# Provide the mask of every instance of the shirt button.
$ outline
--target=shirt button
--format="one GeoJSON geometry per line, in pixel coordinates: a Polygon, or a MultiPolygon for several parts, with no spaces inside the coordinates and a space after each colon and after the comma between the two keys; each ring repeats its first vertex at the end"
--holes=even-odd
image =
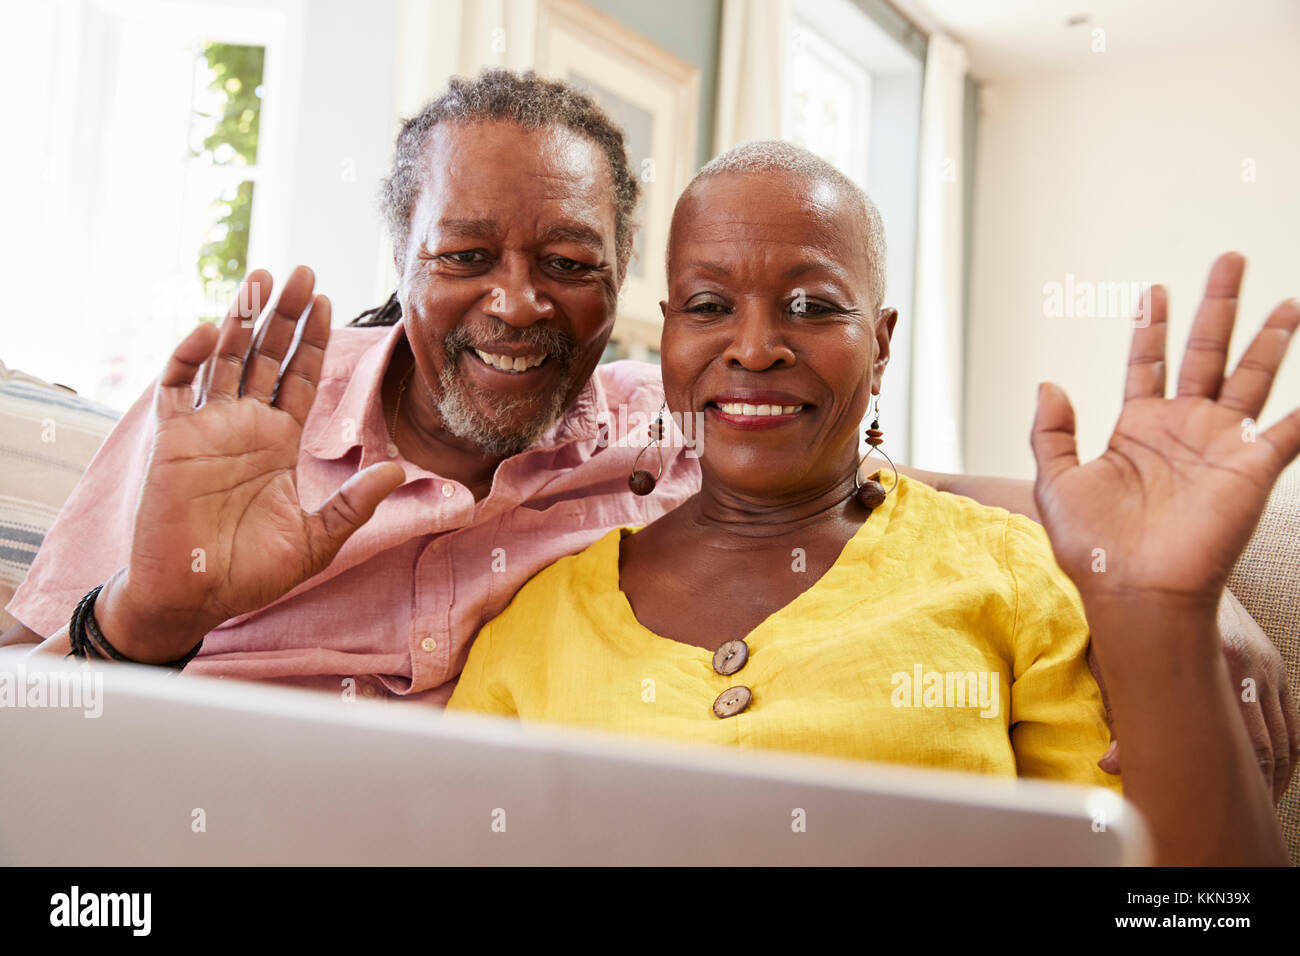
{"type": "Polygon", "coordinates": [[[449,498],[455,494],[455,490],[452,484],[448,483],[444,483],[441,488],[441,492],[444,497],[449,498]]]}
{"type": "Polygon", "coordinates": [[[435,650],[437,646],[437,643],[435,639],[431,637],[426,637],[421,642],[422,649],[426,652],[431,652],[435,650]]]}
{"type": "Polygon", "coordinates": [[[749,650],[745,640],[733,640],[723,644],[715,651],[712,662],[714,670],[721,675],[727,676],[735,673],[745,666],[749,655],[749,650]]]}
{"type": "Polygon", "coordinates": [[[389,443],[386,448],[387,455],[393,458],[397,457],[399,453],[398,447],[394,443],[389,443]]]}
{"type": "Polygon", "coordinates": [[[363,687],[362,692],[363,696],[369,698],[373,698],[376,694],[376,690],[371,686],[367,685],[363,687]]]}
{"type": "Polygon", "coordinates": [[[752,701],[753,697],[751,690],[743,685],[738,685],[730,688],[718,696],[713,705],[713,713],[720,718],[727,718],[740,713],[746,709],[752,701]]]}

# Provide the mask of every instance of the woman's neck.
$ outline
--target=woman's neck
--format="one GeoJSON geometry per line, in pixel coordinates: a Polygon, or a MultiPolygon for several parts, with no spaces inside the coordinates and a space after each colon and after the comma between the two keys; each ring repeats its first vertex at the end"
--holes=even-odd
{"type": "Polygon", "coordinates": [[[724,548],[729,541],[738,551],[762,546],[774,539],[808,533],[828,524],[847,522],[854,526],[860,525],[867,513],[856,503],[854,476],[851,468],[842,479],[820,488],[777,498],[761,498],[743,494],[719,486],[705,477],[700,491],[683,505],[683,518],[687,528],[708,536],[724,548]]]}

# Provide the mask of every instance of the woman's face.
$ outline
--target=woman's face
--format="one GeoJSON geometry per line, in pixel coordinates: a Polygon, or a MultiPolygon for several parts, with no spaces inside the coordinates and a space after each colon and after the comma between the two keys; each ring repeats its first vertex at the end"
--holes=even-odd
{"type": "Polygon", "coordinates": [[[706,479],[744,497],[797,499],[825,490],[850,476],[856,462],[858,429],[884,372],[894,320],[891,310],[882,318],[871,308],[876,296],[868,280],[866,228],[851,199],[833,186],[783,172],[723,173],[698,182],[679,202],[671,230],[661,358],[666,397],[672,412],[704,414],[702,465],[706,479]]]}

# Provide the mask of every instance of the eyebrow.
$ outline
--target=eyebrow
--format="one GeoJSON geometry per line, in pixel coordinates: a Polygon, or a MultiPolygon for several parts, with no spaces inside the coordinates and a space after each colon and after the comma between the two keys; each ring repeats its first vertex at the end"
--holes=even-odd
{"type": "Polygon", "coordinates": [[[819,270],[825,270],[838,278],[848,278],[844,270],[830,261],[805,261],[792,267],[784,273],[783,278],[790,280],[794,279],[808,272],[819,270]]]}
{"type": "Polygon", "coordinates": [[[578,223],[561,223],[544,228],[541,233],[540,238],[542,243],[572,242],[584,246],[597,255],[603,254],[605,245],[604,237],[596,230],[588,226],[578,223]]]}
{"type": "Polygon", "coordinates": [[[439,220],[436,226],[436,230],[439,235],[453,236],[463,238],[489,239],[495,238],[498,233],[498,225],[491,219],[472,219],[444,218],[439,220]]]}
{"type": "Polygon", "coordinates": [[[684,264],[684,269],[690,269],[697,270],[725,278],[731,276],[731,271],[722,264],[708,261],[692,261],[684,264]]]}
{"type": "MultiPolygon", "coordinates": [[[[782,278],[788,280],[794,279],[808,272],[823,269],[829,272],[834,276],[842,279],[847,278],[845,271],[829,261],[819,261],[807,260],[793,266],[784,273],[782,278]]],[[[697,270],[725,278],[731,276],[731,270],[722,264],[709,261],[693,261],[685,264],[685,268],[697,270]]]]}
{"type": "MultiPolygon", "coordinates": [[[[587,248],[596,255],[603,254],[605,245],[604,238],[595,228],[578,223],[558,223],[543,229],[539,238],[542,243],[574,242],[587,248]]],[[[491,240],[499,236],[499,225],[494,220],[483,218],[474,219],[454,218],[441,218],[436,225],[437,234],[444,237],[491,240]]]]}

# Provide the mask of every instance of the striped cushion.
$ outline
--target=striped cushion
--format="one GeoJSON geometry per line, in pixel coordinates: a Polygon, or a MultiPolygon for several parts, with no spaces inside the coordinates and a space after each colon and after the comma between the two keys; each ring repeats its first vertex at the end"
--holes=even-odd
{"type": "Polygon", "coordinates": [[[81,397],[68,388],[47,383],[24,373],[9,370],[0,361],[0,632],[16,623],[3,609],[25,576],[55,516],[120,415],[110,409],[81,397]]]}

